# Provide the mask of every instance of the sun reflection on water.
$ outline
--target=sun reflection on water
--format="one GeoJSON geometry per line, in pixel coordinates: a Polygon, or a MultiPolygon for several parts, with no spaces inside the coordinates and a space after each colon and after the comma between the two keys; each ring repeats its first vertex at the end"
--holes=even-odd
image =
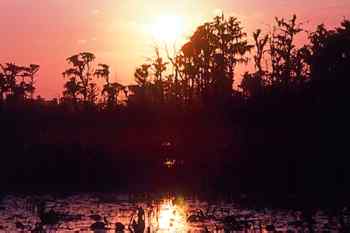
{"type": "Polygon", "coordinates": [[[171,200],[165,200],[160,206],[159,212],[158,221],[159,232],[168,233],[180,233],[187,232],[187,226],[186,219],[185,206],[182,206],[174,204],[171,200]]]}

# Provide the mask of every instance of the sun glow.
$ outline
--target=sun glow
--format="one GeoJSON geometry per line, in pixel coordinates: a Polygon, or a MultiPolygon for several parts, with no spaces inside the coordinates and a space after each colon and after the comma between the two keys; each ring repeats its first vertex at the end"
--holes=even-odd
{"type": "Polygon", "coordinates": [[[151,25],[151,30],[153,38],[158,42],[164,43],[168,43],[172,44],[174,43],[183,37],[184,29],[184,24],[183,20],[180,16],[172,15],[168,15],[166,16],[162,16],[157,19],[155,23],[151,25]]]}

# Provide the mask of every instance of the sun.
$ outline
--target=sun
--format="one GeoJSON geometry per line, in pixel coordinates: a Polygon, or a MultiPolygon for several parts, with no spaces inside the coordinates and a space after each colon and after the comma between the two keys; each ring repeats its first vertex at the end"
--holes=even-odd
{"type": "Polygon", "coordinates": [[[182,35],[184,31],[184,25],[183,20],[180,16],[172,15],[165,15],[167,16],[162,16],[158,17],[156,21],[152,24],[151,28],[151,32],[154,39],[158,42],[170,44],[174,43],[180,39],[184,35],[182,35]]]}

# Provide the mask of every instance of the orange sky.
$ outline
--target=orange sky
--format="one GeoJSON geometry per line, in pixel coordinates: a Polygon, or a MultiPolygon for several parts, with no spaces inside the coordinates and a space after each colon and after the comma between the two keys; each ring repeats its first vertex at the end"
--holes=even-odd
{"type": "Polygon", "coordinates": [[[316,24],[325,23],[333,27],[346,17],[350,17],[350,0],[321,0],[317,1],[305,0],[176,0],[131,0],[125,1],[113,0],[0,0],[0,62],[15,62],[22,65],[32,63],[40,64],[41,68],[37,80],[38,94],[48,98],[61,96],[63,81],[61,74],[66,67],[65,59],[72,54],[83,51],[93,52],[97,57],[96,63],[107,63],[112,67],[113,79],[123,83],[130,83],[133,79],[133,72],[137,64],[141,63],[150,56],[155,40],[152,29],[163,16],[175,16],[181,20],[181,37],[178,42],[178,48],[183,40],[188,37],[197,25],[213,17],[218,10],[223,9],[226,15],[238,16],[246,27],[246,31],[250,32],[258,27],[267,30],[272,23],[274,16],[283,16],[288,17],[295,12],[304,23],[306,28],[313,28],[316,24]]]}

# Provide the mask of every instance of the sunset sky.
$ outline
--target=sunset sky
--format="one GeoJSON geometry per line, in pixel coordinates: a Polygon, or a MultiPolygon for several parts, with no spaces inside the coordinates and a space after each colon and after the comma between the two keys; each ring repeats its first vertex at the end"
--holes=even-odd
{"type": "Polygon", "coordinates": [[[160,39],[162,34],[160,30],[166,23],[175,24],[163,30],[169,33],[169,28],[174,28],[177,39],[178,47],[200,23],[210,19],[222,9],[228,16],[237,16],[242,22],[248,34],[258,27],[267,30],[272,23],[274,16],[280,16],[288,17],[294,13],[298,15],[300,20],[305,23],[306,28],[312,29],[316,24],[325,23],[329,26],[337,25],[343,18],[350,17],[350,0],[321,0],[317,1],[305,0],[180,0],[173,1],[169,0],[130,0],[126,1],[112,0],[0,0],[0,63],[7,62],[15,62],[22,65],[33,63],[41,64],[41,68],[37,80],[38,94],[48,98],[57,97],[61,95],[63,80],[61,73],[67,66],[65,59],[72,54],[84,51],[94,52],[97,58],[96,62],[109,64],[112,69],[112,79],[125,83],[132,83],[134,68],[149,56],[155,42],[160,39]]]}

